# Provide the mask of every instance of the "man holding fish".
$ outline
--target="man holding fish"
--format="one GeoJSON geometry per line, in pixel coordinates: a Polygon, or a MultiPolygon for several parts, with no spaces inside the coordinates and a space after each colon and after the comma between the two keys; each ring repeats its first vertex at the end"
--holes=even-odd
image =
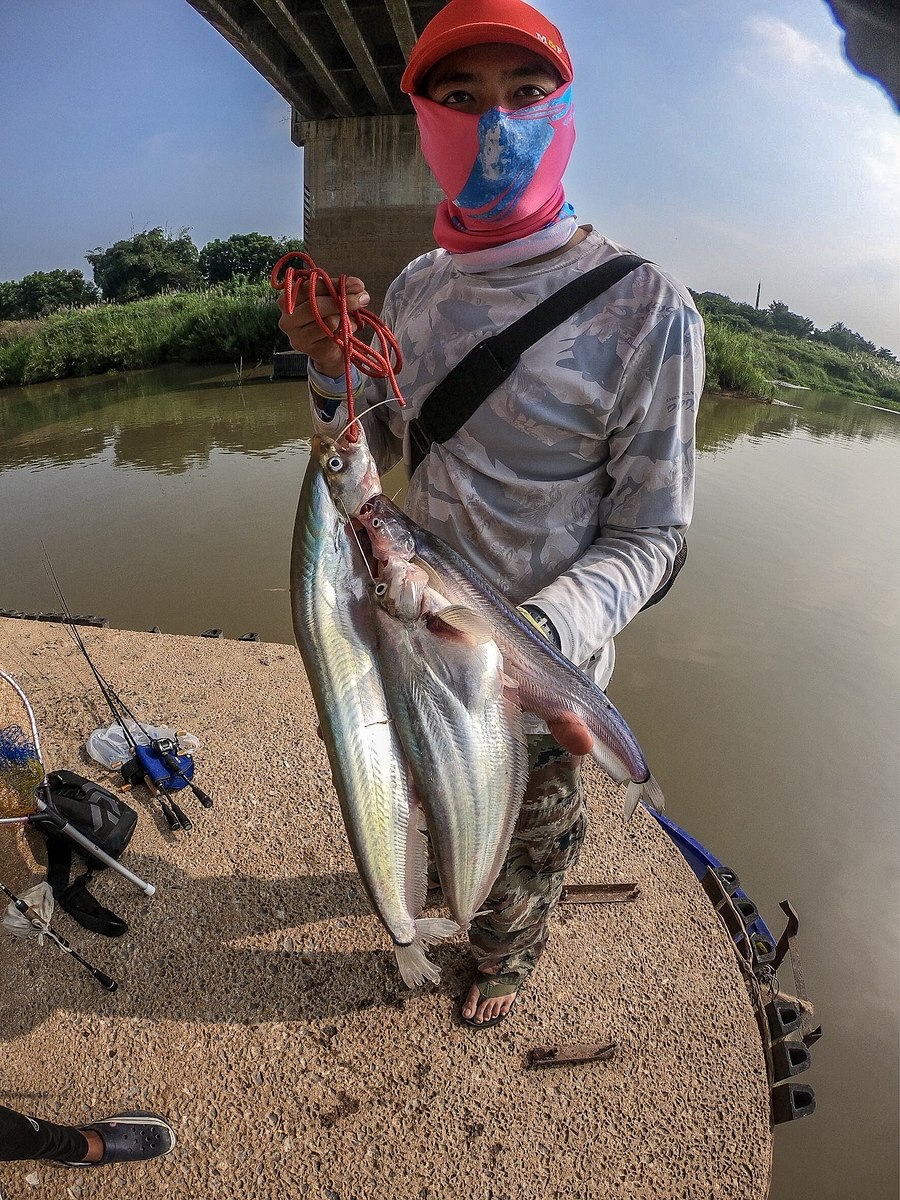
{"type": "MultiPolygon", "coordinates": [[[[505,620],[523,625],[509,643],[493,624],[505,676],[515,675],[527,732],[527,784],[503,868],[468,929],[478,968],[460,1009],[463,1022],[482,1029],[504,1019],[547,942],[548,920],[584,838],[586,812],[579,774],[580,756],[593,750],[616,779],[629,780],[630,804],[654,785],[638,751],[613,746],[607,765],[589,704],[579,707],[577,684],[560,684],[552,704],[530,695],[528,638],[536,626],[550,642],[551,670],[570,659],[602,690],[614,669],[614,637],[672,575],[693,508],[694,423],[704,374],[703,325],[686,289],[657,267],[643,261],[524,351],[517,365],[452,435],[434,443],[419,463],[408,423],[419,414],[426,397],[472,349],[587,272],[629,252],[576,219],[561,182],[574,141],[571,62],[559,30],[523,0],[451,0],[416,41],[401,85],[416,109],[423,153],[447,198],[438,208],[434,232],[439,248],[411,262],[389,289],[382,316],[398,337],[404,365],[396,377],[406,404],[386,403],[361,422],[378,469],[385,471],[403,457],[412,472],[403,515],[380,499],[357,510],[377,557],[380,536],[385,542],[380,600],[391,618],[401,614],[411,585],[439,607],[460,602],[441,588],[442,557],[430,554],[429,535],[436,535],[462,558],[456,568],[460,596],[465,594],[467,568],[520,609],[505,620]],[[411,535],[423,581],[395,551],[411,535]]],[[[348,422],[343,353],[315,321],[307,293],[279,322],[294,348],[307,353],[314,419],[320,435],[333,438],[348,422]]],[[[416,633],[483,644],[490,637],[456,609],[416,633]]],[[[352,379],[357,416],[394,395],[383,380],[363,380],[355,370],[352,379]]],[[[351,312],[369,303],[364,281],[350,277],[345,283],[351,312]]],[[[317,288],[318,310],[332,328],[338,327],[335,302],[317,288]]]]}

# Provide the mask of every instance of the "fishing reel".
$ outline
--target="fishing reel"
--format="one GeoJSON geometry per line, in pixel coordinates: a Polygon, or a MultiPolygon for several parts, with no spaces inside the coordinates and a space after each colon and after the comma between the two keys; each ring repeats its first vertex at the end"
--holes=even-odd
{"type": "Polygon", "coordinates": [[[212,808],[212,799],[193,782],[194,764],[192,756],[188,754],[178,754],[178,743],[177,738],[151,738],[148,745],[134,744],[132,757],[120,765],[119,770],[127,787],[143,782],[159,800],[170,829],[188,832],[193,828],[190,819],[177,804],[172,796],[174,792],[188,787],[203,807],[212,808]]]}
{"type": "Polygon", "coordinates": [[[135,745],[133,756],[120,765],[120,772],[126,783],[133,785],[149,781],[156,787],[162,786],[168,791],[177,791],[189,786],[194,774],[194,762],[190,755],[177,753],[178,745],[176,739],[151,739],[148,745],[135,745]]]}

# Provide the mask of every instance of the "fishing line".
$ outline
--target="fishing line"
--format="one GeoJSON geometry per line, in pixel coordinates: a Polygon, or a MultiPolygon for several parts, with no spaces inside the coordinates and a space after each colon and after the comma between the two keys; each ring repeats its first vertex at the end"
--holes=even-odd
{"type": "Polygon", "coordinates": [[[281,257],[272,269],[270,280],[273,289],[284,293],[284,306],[287,314],[293,313],[304,289],[308,284],[308,297],[314,319],[324,334],[342,350],[349,421],[347,437],[350,442],[358,441],[358,431],[352,428],[356,420],[352,381],[352,365],[369,378],[385,378],[389,380],[400,405],[405,405],[395,374],[402,368],[403,360],[399,345],[392,331],[375,313],[363,306],[349,313],[346,289],[347,274],[341,274],[336,282],[305,253],[293,251],[281,257]],[[316,287],[320,283],[337,308],[338,327],[333,330],[320,313],[316,287]],[[355,330],[369,327],[378,341],[378,350],[355,335],[355,330]],[[305,265],[298,270],[291,264],[298,260],[305,265]]]}
{"type": "Polygon", "coordinates": [[[353,519],[341,499],[341,507],[345,514],[347,526],[349,527],[356,543],[372,583],[377,587],[379,583],[372,571],[365,551],[363,547],[357,530],[353,524],[353,519]]]}
{"type": "Polygon", "coordinates": [[[363,412],[353,417],[334,439],[335,444],[339,443],[342,438],[346,435],[354,424],[361,421],[363,417],[374,411],[378,408],[391,403],[396,399],[399,404],[405,407],[405,400],[399,395],[396,397],[390,397],[371,405],[363,412]]]}
{"type": "MultiPolygon", "coordinates": [[[[170,772],[182,778],[204,807],[212,807],[212,799],[188,778],[174,754],[158,739],[154,739],[128,706],[106,681],[90,657],[82,637],[72,618],[71,612],[47,551],[42,542],[46,568],[58,600],[62,607],[67,631],[85,659],[97,683],[115,722],[120,725],[135,757],[141,762],[138,744],[129,729],[125,718],[129,717],[146,738],[148,743],[158,754],[170,772]]],[[[150,781],[149,773],[144,776],[152,795],[158,800],[169,828],[173,830],[181,829],[185,832],[191,831],[192,823],[168,791],[160,781],[150,781]]]]}

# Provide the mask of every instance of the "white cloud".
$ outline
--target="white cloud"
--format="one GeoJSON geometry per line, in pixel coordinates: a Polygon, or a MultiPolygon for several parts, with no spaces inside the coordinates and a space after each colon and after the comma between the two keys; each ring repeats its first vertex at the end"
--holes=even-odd
{"type": "Polygon", "coordinates": [[[898,195],[900,197],[900,129],[883,127],[860,130],[860,164],[869,176],[869,183],[879,193],[879,197],[892,211],[896,211],[898,195]]]}
{"type": "Polygon", "coordinates": [[[824,47],[788,23],[778,18],[758,13],[748,19],[745,27],[747,31],[773,60],[792,70],[814,73],[824,72],[832,74],[846,69],[837,49],[824,47]]]}

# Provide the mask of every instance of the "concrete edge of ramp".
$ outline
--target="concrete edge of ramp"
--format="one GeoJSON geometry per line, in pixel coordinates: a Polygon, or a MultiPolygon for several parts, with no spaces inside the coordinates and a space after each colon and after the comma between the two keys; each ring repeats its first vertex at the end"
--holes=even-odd
{"type": "MultiPolygon", "coordinates": [[[[81,952],[120,982],[112,997],[54,947],[0,940],[1,1103],[54,1120],[79,1122],[123,1108],[153,1108],[172,1117],[180,1142],[168,1159],[140,1166],[79,1173],[28,1162],[0,1166],[0,1181],[10,1200],[26,1196],[263,1198],[280,1195],[347,1200],[568,1197],[757,1199],[767,1194],[771,1155],[768,1090],[757,1028],[726,934],[678,852],[647,813],[623,823],[620,792],[590,767],[591,824],[581,861],[569,881],[634,880],[642,891],[634,903],[560,909],[547,953],[509,1020],[493,1031],[472,1032],[456,1024],[453,1005],[471,970],[464,939],[436,950],[445,977],[437,989],[411,996],[400,984],[386,937],[365,903],[350,858],[299,655],[289,646],[88,629],[83,636],[99,667],[140,717],[185,728],[201,739],[196,778],[216,801],[210,813],[184,798],[196,826],[190,836],[170,835],[142,788],[132,796],[141,818],[126,859],[159,888],[149,900],[109,872],[94,881],[97,898],[130,921],[130,933],[115,942],[86,932],[59,910],[54,924],[81,952]],[[609,1061],[529,1071],[525,1059],[534,1045],[616,1042],[609,1061]]],[[[36,710],[48,768],[67,767],[104,781],[104,772],[82,755],[89,730],[110,723],[87,667],[61,626],[0,619],[0,663],[24,685],[36,710]]],[[[0,830],[0,879],[23,888],[38,874],[33,837],[0,830]]]]}

